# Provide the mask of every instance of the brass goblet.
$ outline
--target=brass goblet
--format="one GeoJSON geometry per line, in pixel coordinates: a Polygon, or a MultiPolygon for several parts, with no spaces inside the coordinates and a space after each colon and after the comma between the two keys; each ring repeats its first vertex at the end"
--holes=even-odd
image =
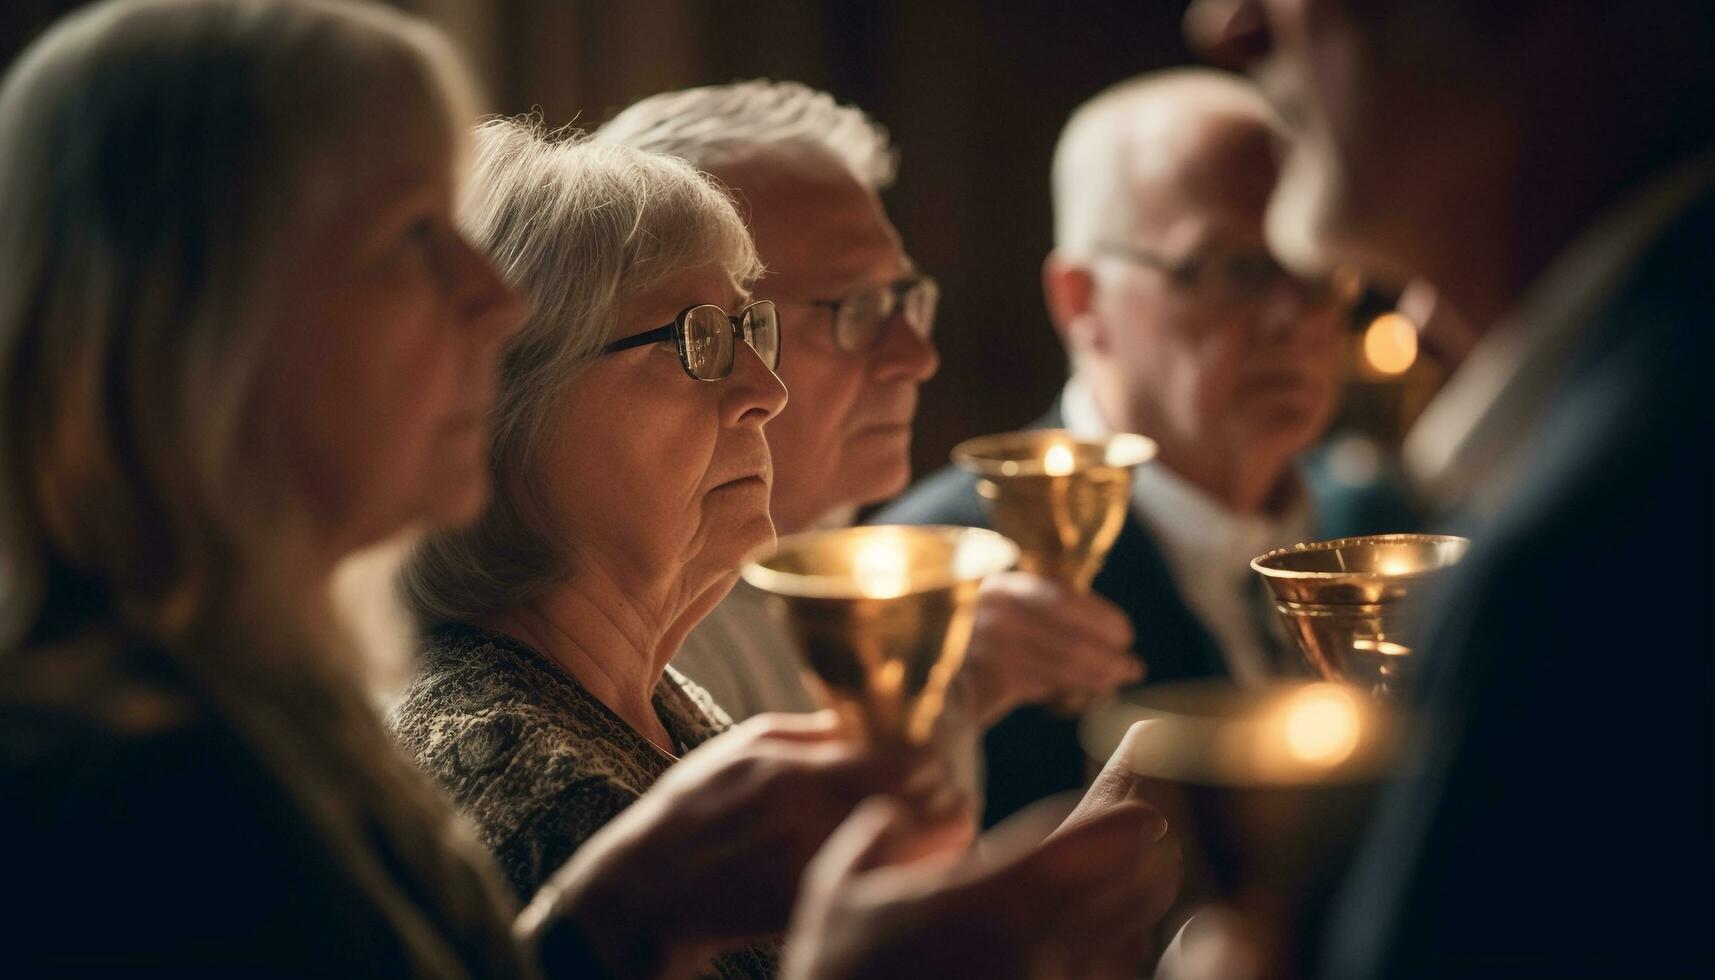
{"type": "Polygon", "coordinates": [[[1090,711],[1081,728],[1083,743],[1094,758],[1107,759],[1134,722],[1144,721],[1128,745],[1127,768],[1145,779],[1145,796],[1165,810],[1182,816],[1176,822],[1192,868],[1213,885],[1219,900],[1237,909],[1264,931],[1265,944],[1278,952],[1281,975],[1293,975],[1316,960],[1315,937],[1355,851],[1358,833],[1382,785],[1394,776],[1403,720],[1394,706],[1368,698],[1348,685],[1325,682],[1284,682],[1260,689],[1240,689],[1221,682],[1198,681],[1164,684],[1129,692],[1090,711]]]}
{"type": "Polygon", "coordinates": [[[939,526],[872,526],[799,534],[781,539],[773,555],[745,565],[743,579],[769,595],[769,606],[791,629],[822,699],[867,739],[925,745],[943,708],[947,687],[961,665],[972,628],[978,587],[985,576],[1008,568],[1018,559],[1018,547],[1000,534],[981,529],[939,526]]]}
{"type": "Polygon", "coordinates": [[[1279,614],[1309,661],[1324,678],[1356,684],[1383,698],[1396,696],[1409,678],[1412,651],[1417,641],[1418,617],[1410,599],[1460,560],[1470,544],[1467,539],[1450,535],[1386,534],[1294,545],[1256,558],[1250,564],[1267,582],[1279,614]]]}
{"type": "MultiPolygon", "coordinates": [[[[994,528],[1020,544],[1019,568],[1058,581],[1079,592],[1088,592],[1123,525],[1129,504],[1133,468],[1154,457],[1157,447],[1151,439],[1126,432],[1097,439],[1078,439],[1065,430],[1045,429],[994,434],[967,440],[954,447],[951,457],[955,465],[978,476],[977,491],[984,500],[994,528]]],[[[1063,698],[1056,705],[1064,712],[1075,713],[1088,706],[1082,699],[1063,698]]]]}

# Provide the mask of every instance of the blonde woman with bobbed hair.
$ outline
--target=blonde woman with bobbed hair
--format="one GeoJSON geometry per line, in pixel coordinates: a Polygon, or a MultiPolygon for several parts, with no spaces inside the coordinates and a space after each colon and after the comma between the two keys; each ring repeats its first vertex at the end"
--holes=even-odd
{"type": "Polygon", "coordinates": [[[105,2],[60,22],[19,58],[0,89],[0,477],[0,773],[0,843],[10,897],[2,973],[109,971],[512,975],[527,969],[478,852],[456,838],[441,803],[392,750],[359,687],[360,660],[329,611],[327,584],[340,557],[412,524],[466,520],[485,499],[485,414],[497,346],[521,316],[521,302],[453,227],[454,154],[474,110],[470,90],[446,43],[427,27],[384,8],[319,2],[152,2],[105,2]]]}

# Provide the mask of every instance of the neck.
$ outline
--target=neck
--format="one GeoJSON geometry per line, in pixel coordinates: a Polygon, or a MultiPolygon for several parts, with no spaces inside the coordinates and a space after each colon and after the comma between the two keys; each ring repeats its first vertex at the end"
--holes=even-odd
{"type": "Polygon", "coordinates": [[[670,747],[668,735],[653,706],[653,694],[671,657],[675,654],[689,628],[684,609],[672,609],[666,602],[649,602],[592,566],[531,602],[498,613],[477,625],[518,637],[540,650],[625,722],[665,749],[670,747]]]}
{"type": "Polygon", "coordinates": [[[1229,510],[1239,514],[1278,513],[1283,509],[1288,495],[1285,491],[1292,456],[1254,452],[1223,457],[1199,452],[1182,452],[1164,444],[1157,456],[1159,463],[1222,504],[1229,510]]]}
{"type": "Polygon", "coordinates": [[[1284,505],[1284,490],[1295,453],[1276,451],[1266,447],[1245,447],[1235,451],[1223,451],[1226,447],[1212,442],[1177,438],[1165,421],[1130,403],[1120,383],[1095,372],[1083,373],[1102,416],[1112,430],[1144,433],[1158,442],[1157,462],[1235,513],[1248,514],[1279,511],[1284,505]]]}

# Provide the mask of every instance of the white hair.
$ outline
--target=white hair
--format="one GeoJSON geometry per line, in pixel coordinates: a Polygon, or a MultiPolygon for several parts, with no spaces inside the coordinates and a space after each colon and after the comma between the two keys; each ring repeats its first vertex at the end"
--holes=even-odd
{"type": "Polygon", "coordinates": [[[1131,233],[1130,180],[1146,168],[1170,166],[1174,160],[1174,131],[1191,116],[1225,112],[1250,115],[1270,125],[1274,114],[1255,87],[1242,77],[1211,69],[1183,68],[1145,74],[1113,85],[1079,106],[1071,115],[1056,144],[1051,173],[1055,248],[1082,257],[1105,241],[1124,241],[1131,233]]]}
{"type": "Polygon", "coordinates": [[[894,182],[898,159],[886,129],[857,107],[838,104],[832,95],[796,82],[759,79],[658,94],[633,103],[597,130],[594,139],[680,157],[705,172],[751,158],[817,150],[837,159],[871,190],[882,191],[894,182]]]}
{"type": "Polygon", "coordinates": [[[403,595],[420,623],[467,622],[526,600],[570,571],[566,546],[525,516],[536,475],[531,468],[548,439],[568,438],[555,411],[568,384],[595,358],[617,330],[619,310],[626,302],[676,274],[715,263],[725,272],[735,292],[744,297],[764,269],[731,199],[713,182],[679,159],[593,140],[577,133],[547,133],[536,118],[490,120],[477,128],[471,189],[460,219],[466,231],[531,302],[531,316],[502,349],[490,458],[494,490],[486,511],[470,528],[427,537],[407,561],[401,579],[403,595]]]}

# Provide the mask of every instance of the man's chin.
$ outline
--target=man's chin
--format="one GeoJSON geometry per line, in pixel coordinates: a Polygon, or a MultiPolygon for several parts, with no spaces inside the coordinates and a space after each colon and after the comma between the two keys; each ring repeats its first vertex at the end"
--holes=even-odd
{"type": "Polygon", "coordinates": [[[856,465],[846,468],[841,475],[838,487],[843,493],[846,506],[861,507],[884,503],[891,500],[905,490],[910,481],[910,468],[907,460],[893,461],[877,461],[869,465],[856,465]]]}

